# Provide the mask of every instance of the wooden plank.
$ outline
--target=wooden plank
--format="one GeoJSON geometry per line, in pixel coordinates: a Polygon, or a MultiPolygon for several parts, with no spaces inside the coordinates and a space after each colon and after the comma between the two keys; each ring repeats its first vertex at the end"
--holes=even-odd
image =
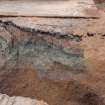
{"type": "Polygon", "coordinates": [[[0,15],[7,16],[37,16],[54,17],[97,17],[99,16],[99,12],[98,14],[97,9],[95,4],[93,0],[0,0],[0,15]]]}

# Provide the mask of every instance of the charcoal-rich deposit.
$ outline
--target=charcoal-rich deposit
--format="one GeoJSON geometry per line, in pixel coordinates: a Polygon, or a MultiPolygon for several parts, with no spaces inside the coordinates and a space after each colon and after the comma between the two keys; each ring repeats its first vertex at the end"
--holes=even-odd
{"type": "Polygon", "coordinates": [[[13,96],[20,96],[29,97],[35,99],[42,100],[50,105],[105,105],[105,87],[104,83],[105,79],[104,77],[105,59],[105,46],[104,31],[103,27],[101,27],[103,23],[100,22],[100,25],[98,19],[56,19],[22,18],[15,18],[1,18],[0,25],[0,93],[7,94],[12,97],[13,96]],[[98,25],[98,29],[96,28],[98,25]]]}

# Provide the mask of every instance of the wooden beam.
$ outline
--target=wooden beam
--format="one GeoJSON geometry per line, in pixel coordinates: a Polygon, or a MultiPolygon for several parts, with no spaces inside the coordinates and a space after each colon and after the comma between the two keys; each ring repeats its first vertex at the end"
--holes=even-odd
{"type": "Polygon", "coordinates": [[[99,14],[97,10],[96,6],[93,0],[0,0],[0,15],[3,16],[36,16],[53,17],[98,17],[99,15],[99,14]]]}

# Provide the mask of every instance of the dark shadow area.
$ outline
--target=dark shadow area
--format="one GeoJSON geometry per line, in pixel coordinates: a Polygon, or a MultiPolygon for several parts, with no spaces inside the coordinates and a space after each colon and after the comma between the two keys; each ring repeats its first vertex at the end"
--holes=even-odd
{"type": "Polygon", "coordinates": [[[99,3],[105,3],[105,0],[94,0],[94,1],[96,4],[99,3]]]}
{"type": "Polygon", "coordinates": [[[105,0],[94,0],[95,3],[97,8],[103,10],[105,9],[105,0]]]}

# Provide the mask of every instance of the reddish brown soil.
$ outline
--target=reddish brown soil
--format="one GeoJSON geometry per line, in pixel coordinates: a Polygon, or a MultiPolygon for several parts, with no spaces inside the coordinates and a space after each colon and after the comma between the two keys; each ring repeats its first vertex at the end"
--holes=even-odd
{"type": "MultiPolygon", "coordinates": [[[[103,91],[104,91],[104,79],[101,78],[101,75],[96,74],[99,72],[100,73],[102,72],[98,70],[97,71],[92,71],[89,75],[89,73],[77,75],[70,75],[69,79],[64,81],[62,80],[52,80],[47,78],[49,77],[46,76],[42,78],[40,78],[37,71],[31,67],[29,66],[25,66],[24,64],[24,67],[12,68],[7,68],[3,67],[0,73],[0,91],[1,93],[5,93],[11,96],[15,95],[20,96],[22,96],[34,98],[46,101],[50,105],[85,105],[104,105],[103,102],[103,93],[100,92],[103,91]],[[98,86],[96,88],[96,84],[100,86],[98,86]],[[99,83],[102,82],[102,84],[99,83]],[[93,72],[93,74],[91,73],[93,72]]],[[[56,73],[58,73],[62,71],[60,71],[56,71],[56,73]]],[[[52,70],[51,73],[53,72],[52,70]]],[[[97,66],[98,68],[98,65],[97,66]]]]}
{"type": "MultiPolygon", "coordinates": [[[[42,30],[57,30],[51,25],[55,25],[59,30],[58,26],[60,29],[64,30],[67,32],[73,33],[81,36],[82,34],[83,38],[82,41],[78,43],[80,43],[80,47],[84,49],[84,62],[85,62],[87,66],[87,70],[85,73],[77,74],[72,74],[71,72],[69,76],[67,72],[65,74],[66,80],[54,80],[49,78],[50,75],[54,73],[59,74],[55,76],[59,76],[60,70],[62,70],[63,69],[61,65],[59,66],[59,70],[54,70],[55,66],[51,67],[53,68],[51,69],[56,71],[50,71],[47,75],[42,78],[38,75],[38,73],[36,69],[25,65],[22,67],[17,66],[13,68],[9,67],[5,67],[1,68],[0,75],[0,91],[1,93],[5,93],[9,95],[29,96],[29,97],[34,98],[41,99],[49,103],[49,105],[105,105],[105,54],[105,17],[103,16],[102,18],[98,19],[70,19],[72,20],[70,24],[68,24],[69,26],[65,26],[65,22],[69,22],[71,20],[55,19],[27,18],[22,19],[22,20],[26,21],[26,19],[29,23],[29,27],[31,23],[34,27],[38,24],[42,24],[42,27],[41,25],[37,26],[37,28],[41,27],[42,30]],[[45,22],[47,24],[45,27],[45,22]],[[62,28],[63,26],[67,28],[62,28]],[[34,24],[32,23],[35,22],[34,24]]],[[[21,23],[21,17],[19,21],[19,18],[16,20],[21,23]]],[[[10,20],[12,19],[16,21],[15,19],[11,18],[10,20]]],[[[23,27],[24,25],[24,21],[22,25],[23,27]]]]}

